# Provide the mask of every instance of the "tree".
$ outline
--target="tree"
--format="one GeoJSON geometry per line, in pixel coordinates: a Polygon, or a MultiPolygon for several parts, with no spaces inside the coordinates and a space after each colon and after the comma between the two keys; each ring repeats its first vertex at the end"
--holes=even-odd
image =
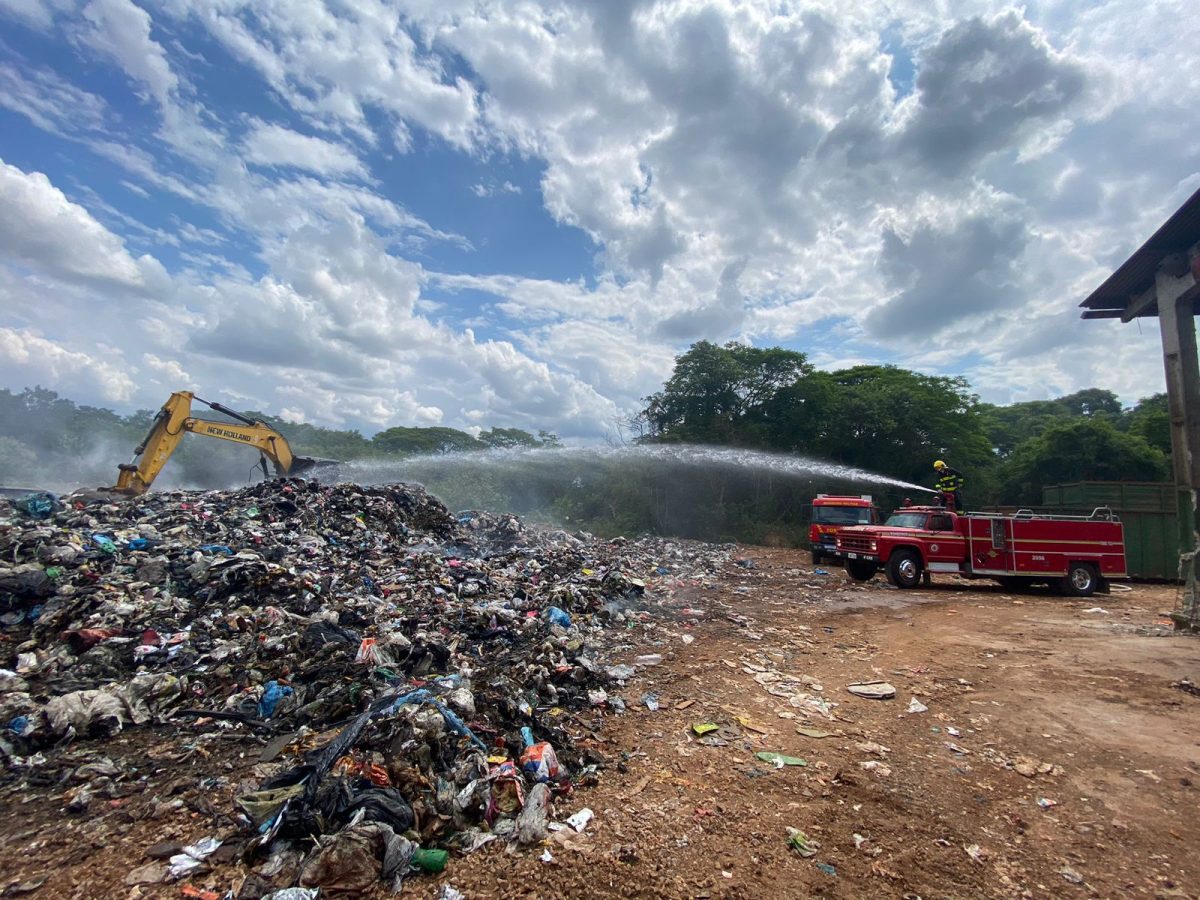
{"type": "Polygon", "coordinates": [[[508,449],[520,447],[536,447],[541,445],[540,440],[524,430],[515,428],[500,428],[494,427],[489,430],[480,433],[478,439],[483,445],[489,448],[508,449]]]}
{"type": "Polygon", "coordinates": [[[932,479],[931,463],[941,457],[965,472],[970,481],[973,502],[981,502],[990,491],[989,476],[994,460],[977,399],[964,378],[929,376],[891,366],[860,366],[828,374],[832,394],[824,414],[824,423],[810,450],[821,457],[926,484],[932,479]]]}
{"type": "Polygon", "coordinates": [[[1169,457],[1172,453],[1170,419],[1166,393],[1159,393],[1143,399],[1131,410],[1126,415],[1126,425],[1129,433],[1142,439],[1169,457]]]}
{"type": "Polygon", "coordinates": [[[1165,455],[1140,437],[1119,431],[1106,418],[1092,417],[1062,422],[1048,428],[1039,436],[1020,445],[1003,468],[1002,498],[1005,503],[1041,503],[1041,491],[1044,486],[1086,480],[1113,480],[1158,481],[1166,478],[1168,469],[1165,455]]]}
{"type": "Polygon", "coordinates": [[[484,449],[485,445],[467,433],[456,429],[441,426],[424,428],[398,426],[380,432],[372,438],[372,443],[379,451],[411,455],[443,454],[484,449]]]}
{"type": "Polygon", "coordinates": [[[753,445],[762,441],[763,407],[780,389],[813,371],[804,354],[781,348],[756,348],[732,342],[721,347],[703,340],[676,359],[673,374],[661,391],[646,399],[645,415],[652,439],[661,441],[753,445]]]}
{"type": "Polygon", "coordinates": [[[1055,402],[1064,407],[1070,415],[1082,417],[1107,416],[1114,418],[1121,417],[1122,409],[1119,401],[1114,393],[1108,390],[1089,388],[1058,398],[1055,402]]]}

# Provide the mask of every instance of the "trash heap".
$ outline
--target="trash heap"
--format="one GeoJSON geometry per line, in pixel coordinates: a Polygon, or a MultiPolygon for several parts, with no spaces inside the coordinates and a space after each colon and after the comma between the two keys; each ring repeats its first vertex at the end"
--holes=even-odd
{"type": "Polygon", "coordinates": [[[546,837],[551,800],[593,780],[604,762],[592,738],[604,715],[624,710],[617,692],[635,669],[609,662],[673,611],[696,616],[694,592],[674,589],[702,583],[728,559],[730,548],[653,539],[600,541],[587,534],[527,528],[517,517],[471,512],[452,515],[420,486],[327,485],[290,478],[225,492],[164,492],[116,502],[47,497],[0,503],[0,754],[11,782],[47,766],[70,741],[107,738],[135,725],[193,734],[198,727],[254,734],[262,746],[261,782],[236,797],[238,833],[192,846],[171,860],[168,877],[185,876],[221,843],[237,842],[241,859],[269,877],[261,885],[368,891],[380,878],[396,889],[411,869],[439,870],[449,852],[468,853],[496,838],[528,846],[546,837]]]}

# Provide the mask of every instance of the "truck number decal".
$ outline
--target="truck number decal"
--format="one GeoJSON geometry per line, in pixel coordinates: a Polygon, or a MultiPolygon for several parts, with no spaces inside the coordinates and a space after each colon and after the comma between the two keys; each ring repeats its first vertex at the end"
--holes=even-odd
{"type": "Polygon", "coordinates": [[[1038,561],[1045,562],[1045,556],[1041,555],[1032,555],[1031,558],[1032,561],[1038,561]]]}

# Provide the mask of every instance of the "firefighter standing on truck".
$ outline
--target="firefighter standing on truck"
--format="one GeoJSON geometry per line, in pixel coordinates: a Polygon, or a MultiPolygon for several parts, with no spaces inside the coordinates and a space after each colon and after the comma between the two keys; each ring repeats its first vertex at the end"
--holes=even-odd
{"type": "Polygon", "coordinates": [[[943,460],[936,460],[933,465],[934,469],[938,476],[935,487],[946,499],[948,507],[953,500],[953,507],[956,512],[963,512],[962,486],[965,482],[965,477],[957,470],[949,466],[943,460]]]}

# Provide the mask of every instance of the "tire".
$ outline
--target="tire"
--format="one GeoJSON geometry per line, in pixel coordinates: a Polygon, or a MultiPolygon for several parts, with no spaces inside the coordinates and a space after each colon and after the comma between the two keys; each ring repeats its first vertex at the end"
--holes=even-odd
{"type": "Polygon", "coordinates": [[[860,581],[867,581],[874,577],[878,571],[878,567],[876,563],[864,560],[848,560],[845,561],[845,568],[847,573],[853,580],[860,581]]]}
{"type": "Polygon", "coordinates": [[[1067,576],[1061,580],[1062,590],[1069,596],[1082,597],[1088,597],[1095,593],[1099,585],[1100,577],[1094,565],[1086,562],[1073,562],[1069,564],[1067,576]]]}
{"type": "Polygon", "coordinates": [[[899,588],[906,589],[916,588],[920,585],[922,576],[923,568],[919,554],[909,549],[898,549],[891,554],[887,564],[887,573],[889,581],[899,588]]]}
{"type": "Polygon", "coordinates": [[[811,560],[813,566],[819,566],[821,563],[823,558],[821,553],[817,550],[813,549],[811,553],[811,560]]]}

